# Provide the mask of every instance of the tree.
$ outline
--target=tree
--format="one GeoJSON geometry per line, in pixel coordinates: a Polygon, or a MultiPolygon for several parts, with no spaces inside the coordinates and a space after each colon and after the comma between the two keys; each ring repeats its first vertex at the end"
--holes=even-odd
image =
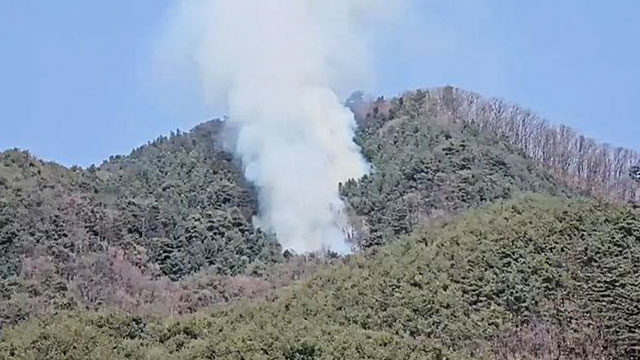
{"type": "Polygon", "coordinates": [[[629,175],[634,181],[639,182],[640,182],[640,166],[633,166],[630,168],[629,175]]]}

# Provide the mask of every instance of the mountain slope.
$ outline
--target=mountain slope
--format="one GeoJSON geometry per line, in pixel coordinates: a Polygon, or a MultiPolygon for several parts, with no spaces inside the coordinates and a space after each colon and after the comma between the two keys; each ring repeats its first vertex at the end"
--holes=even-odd
{"type": "MultiPolygon", "coordinates": [[[[359,124],[356,140],[373,166],[372,174],[339,185],[353,226],[345,231],[362,253],[344,258],[293,255],[280,248],[274,236],[252,228],[251,217],[257,213],[256,190],[243,179],[240,165],[221,147],[222,122],[207,122],[190,131],[160,138],[124,156],[114,156],[99,167],[68,169],[16,150],[0,153],[0,323],[23,323],[1,335],[0,353],[22,358],[61,357],[134,358],[156,353],[162,358],[238,357],[245,354],[250,358],[392,358],[398,354],[411,358],[512,358],[554,356],[561,350],[566,358],[581,358],[606,353],[632,357],[638,346],[638,213],[632,209],[576,198],[579,193],[606,197],[598,180],[610,163],[616,170],[616,189],[610,185],[610,198],[631,200],[640,184],[623,178],[627,163],[599,158],[591,151],[575,162],[582,178],[571,177],[536,156],[535,147],[521,142],[519,118],[495,120],[500,132],[469,108],[469,100],[454,88],[411,92],[388,102],[381,99],[360,109],[353,107],[359,124]],[[201,310],[217,304],[211,317],[201,310]],[[521,198],[524,191],[544,194],[521,198]]],[[[568,153],[542,154],[556,162],[568,153]]]]}
{"type": "MultiPolygon", "coordinates": [[[[99,167],[66,169],[55,164],[42,162],[23,153],[13,151],[2,153],[0,208],[4,217],[0,234],[5,251],[12,254],[2,265],[4,278],[19,275],[22,257],[52,256],[56,262],[67,262],[84,254],[105,253],[110,246],[124,251],[124,257],[135,266],[176,279],[211,266],[223,274],[242,274],[250,263],[279,261],[279,249],[273,238],[252,229],[250,222],[257,209],[254,189],[244,181],[237,164],[220,146],[221,123],[213,121],[197,127],[191,132],[164,137],[133,151],[129,156],[115,156],[99,167]]],[[[472,127],[453,126],[441,120],[443,113],[410,113],[410,107],[396,104],[394,114],[378,114],[360,128],[358,138],[365,154],[374,166],[374,173],[366,178],[344,184],[342,191],[356,216],[358,242],[365,246],[384,243],[398,234],[405,233],[423,219],[508,197],[518,191],[545,191],[558,194],[565,191],[531,161],[504,142],[472,127]]]]}
{"type": "Polygon", "coordinates": [[[7,332],[0,348],[10,358],[63,358],[61,354],[72,354],[76,357],[176,359],[215,358],[353,359],[420,358],[554,358],[586,359],[638,356],[637,347],[640,343],[640,280],[640,213],[625,208],[583,200],[563,200],[542,196],[527,196],[470,212],[447,223],[415,232],[409,237],[374,253],[347,257],[341,264],[317,273],[307,280],[257,303],[239,304],[207,314],[165,322],[122,315],[65,315],[34,321],[7,332]]]}
{"type": "MultiPolygon", "coordinates": [[[[41,252],[64,260],[65,256],[79,256],[86,252],[103,251],[111,245],[126,250],[130,258],[145,257],[165,274],[174,277],[179,277],[207,266],[217,266],[222,273],[239,273],[248,262],[258,258],[266,260],[277,259],[279,250],[274,240],[252,230],[251,221],[257,206],[253,190],[245,181],[229,155],[217,147],[215,139],[222,127],[217,121],[198,126],[190,135],[175,135],[170,138],[161,138],[135,151],[128,157],[115,157],[98,168],[92,167],[86,170],[77,168],[67,169],[51,163],[44,163],[24,153],[13,151],[2,153],[0,175],[3,180],[3,188],[0,198],[6,220],[2,227],[2,241],[8,252],[17,255],[29,255],[41,252]],[[205,230],[212,227],[219,230],[215,232],[205,230]]],[[[16,275],[19,271],[18,256],[12,256],[4,267],[7,275],[16,275]]]]}
{"type": "Polygon", "coordinates": [[[435,218],[501,199],[508,199],[518,192],[531,191],[560,195],[572,193],[518,149],[489,132],[482,131],[475,125],[452,122],[452,114],[444,110],[436,111],[424,104],[428,101],[408,94],[380,106],[388,106],[386,111],[373,113],[360,123],[357,139],[366,157],[373,164],[373,173],[365,178],[349,182],[341,189],[356,214],[365,219],[360,228],[366,230],[362,240],[365,246],[386,243],[397,235],[410,232],[417,224],[435,218]]]}
{"type": "Polygon", "coordinates": [[[254,189],[245,181],[239,168],[230,155],[221,148],[220,133],[222,129],[222,122],[212,121],[194,128],[192,132],[159,139],[150,144],[133,151],[130,156],[113,159],[98,168],[98,174],[107,173],[104,185],[106,196],[113,195],[112,201],[121,213],[131,214],[132,221],[124,226],[138,238],[128,240],[126,246],[142,246],[150,253],[149,260],[160,267],[162,273],[173,278],[178,278],[210,266],[216,267],[217,271],[224,274],[241,274],[248,264],[257,259],[268,262],[279,259],[279,248],[275,240],[252,228],[251,219],[257,212],[257,204],[254,189]]]}
{"type": "MultiPolygon", "coordinates": [[[[124,279],[132,277],[143,283],[165,276],[174,279],[205,269],[210,273],[224,275],[243,274],[282,260],[281,251],[274,238],[253,229],[251,218],[255,213],[257,205],[252,187],[246,183],[232,158],[218,147],[217,138],[221,130],[220,122],[210,122],[197,127],[190,134],[175,134],[168,138],[162,137],[124,157],[114,157],[99,167],[67,169],[56,164],[43,162],[24,152],[14,150],[0,154],[0,256],[0,323],[17,321],[35,313],[79,306],[97,307],[112,304],[133,294],[118,295],[124,279]]],[[[142,288],[136,297],[154,298],[163,292],[142,288]]]]}

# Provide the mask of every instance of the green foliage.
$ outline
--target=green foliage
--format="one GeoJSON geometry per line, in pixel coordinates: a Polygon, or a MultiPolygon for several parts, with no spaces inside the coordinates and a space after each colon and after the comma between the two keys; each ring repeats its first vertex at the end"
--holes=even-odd
{"type": "Polygon", "coordinates": [[[569,192],[533,161],[505,142],[470,125],[463,125],[450,120],[448,114],[428,112],[420,107],[425,100],[419,94],[394,100],[389,114],[370,115],[361,125],[357,139],[366,157],[374,165],[372,174],[356,181],[350,181],[342,186],[342,193],[348,200],[356,214],[364,218],[367,233],[362,245],[365,247],[387,243],[399,234],[407,234],[418,224],[427,220],[510,197],[521,191],[530,191],[560,194],[569,192]]]}
{"type": "Polygon", "coordinates": [[[136,247],[143,247],[149,262],[158,265],[165,275],[177,278],[209,266],[214,266],[222,273],[239,273],[253,260],[272,261],[279,259],[279,249],[274,239],[252,229],[251,218],[256,212],[257,206],[253,189],[246,183],[230,155],[218,148],[216,138],[221,130],[219,122],[208,122],[197,127],[190,133],[173,135],[169,138],[162,137],[124,157],[115,157],[98,168],[92,167],[85,171],[78,168],[67,169],[57,165],[36,160],[26,152],[8,151],[0,155],[0,175],[4,188],[0,194],[0,245],[6,254],[16,255],[1,258],[2,279],[19,273],[21,256],[45,251],[64,263],[68,257],[103,250],[110,245],[133,252],[136,247]]]}
{"type": "Polygon", "coordinates": [[[34,320],[7,331],[0,345],[0,353],[15,354],[6,358],[35,358],[68,352],[79,358],[105,353],[114,358],[145,358],[143,354],[160,354],[168,359],[222,358],[373,359],[405,358],[414,359],[494,358],[512,344],[520,346],[531,339],[529,333],[513,330],[545,328],[554,335],[531,349],[551,349],[553,357],[574,359],[595,358],[599,351],[602,356],[631,357],[640,342],[640,281],[640,214],[631,209],[584,200],[567,200],[535,195],[479,209],[437,226],[419,230],[395,244],[343,259],[341,263],[317,272],[304,282],[281,290],[258,302],[237,304],[205,314],[164,321],[151,318],[144,320],[124,315],[69,314],[41,320],[34,320]]]}
{"type": "MultiPolygon", "coordinates": [[[[38,279],[26,280],[22,259],[41,259],[32,263],[49,268],[68,293],[65,309],[77,302],[94,307],[108,302],[109,292],[119,287],[124,272],[142,272],[137,278],[166,276],[175,281],[205,269],[209,274],[238,275],[281,261],[280,249],[274,237],[254,229],[250,220],[257,210],[256,195],[229,154],[220,149],[221,123],[213,121],[200,125],[190,132],[173,134],[136,149],[129,156],[115,156],[100,166],[84,170],[76,167],[70,169],[37,160],[27,153],[14,150],[0,155],[0,250],[9,255],[0,258],[0,283],[14,279],[20,286],[3,285],[5,296],[1,301],[19,304],[18,297],[37,298],[45,302],[44,311],[58,303],[50,287],[40,285],[38,279]],[[123,259],[138,270],[117,263],[113,256],[121,251],[123,259]]],[[[362,247],[383,244],[411,231],[425,220],[508,197],[520,190],[536,190],[554,193],[562,192],[552,179],[519,153],[498,140],[469,127],[452,127],[438,120],[438,114],[416,112],[409,97],[388,111],[376,112],[359,130],[357,139],[375,171],[369,176],[343,184],[342,193],[348,201],[358,229],[358,240],[362,247]]],[[[10,306],[2,318],[16,322],[36,304],[10,306]]]]}
{"type": "Polygon", "coordinates": [[[285,350],[284,357],[287,360],[312,360],[320,357],[320,352],[316,346],[304,343],[301,345],[294,345],[285,350]]]}
{"type": "Polygon", "coordinates": [[[639,356],[640,340],[640,215],[633,209],[574,198],[574,192],[560,185],[521,151],[448,112],[425,106],[427,94],[419,91],[387,103],[380,98],[371,116],[362,108],[357,140],[374,169],[370,175],[340,184],[362,253],[343,257],[297,256],[287,251],[284,257],[273,236],[254,229],[250,221],[257,211],[255,190],[245,181],[234,159],[220,148],[221,122],[207,122],[190,131],[160,138],[124,156],[116,156],[98,167],[69,169],[35,159],[27,153],[14,150],[0,153],[0,323],[20,324],[4,328],[0,342],[0,359],[372,359],[557,358],[578,359],[639,356]],[[201,308],[226,302],[204,313],[201,308]],[[524,191],[544,194],[523,196],[524,191]]]}
{"type": "Polygon", "coordinates": [[[282,260],[280,247],[273,237],[253,229],[251,219],[256,213],[257,205],[253,188],[245,180],[231,156],[220,148],[218,138],[222,129],[220,122],[212,121],[196,127],[192,132],[173,134],[170,138],[162,137],[134,151],[128,156],[113,157],[98,168],[93,166],[85,170],[75,167],[68,169],[58,165],[37,160],[26,152],[11,150],[0,154],[0,319],[0,323],[20,321],[28,313],[46,312],[55,308],[69,308],[78,303],[93,307],[104,304],[105,298],[115,291],[131,273],[140,272],[139,277],[156,278],[163,276],[176,280],[201,270],[220,275],[242,274],[258,265],[263,266],[282,260]],[[32,268],[25,268],[25,261],[29,261],[32,268]],[[44,283],[43,278],[55,279],[44,283]]]}
{"type": "Polygon", "coordinates": [[[196,127],[190,134],[176,134],[169,138],[160,138],[149,145],[133,151],[130,156],[115,159],[104,164],[97,170],[97,174],[105,179],[101,185],[101,203],[112,203],[121,213],[130,214],[124,221],[114,224],[116,229],[126,229],[127,233],[118,236],[119,247],[142,246],[148,250],[149,261],[158,265],[165,274],[175,279],[213,265],[221,274],[241,274],[248,263],[257,259],[268,262],[279,260],[280,251],[274,238],[253,230],[250,219],[257,212],[257,202],[253,188],[245,181],[240,170],[229,154],[219,148],[220,141],[221,123],[213,121],[196,127]]]}

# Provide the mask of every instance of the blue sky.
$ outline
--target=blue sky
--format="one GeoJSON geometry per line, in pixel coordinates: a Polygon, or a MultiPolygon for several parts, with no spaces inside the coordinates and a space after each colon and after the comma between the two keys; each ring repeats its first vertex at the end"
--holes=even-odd
{"type": "MultiPolygon", "coordinates": [[[[640,124],[637,113],[640,95],[637,85],[640,81],[640,0],[541,0],[537,1],[487,0],[414,0],[415,8],[381,38],[375,48],[377,80],[371,92],[392,95],[408,89],[449,84],[510,100],[532,109],[554,122],[570,125],[599,140],[640,150],[640,124]]],[[[203,103],[197,87],[184,80],[178,88],[163,86],[154,75],[153,54],[165,24],[166,8],[173,0],[121,0],[99,1],[73,0],[0,0],[0,149],[17,147],[27,149],[40,157],[67,165],[99,163],[112,154],[127,153],[133,148],[173,129],[186,129],[213,116],[203,103]]]]}

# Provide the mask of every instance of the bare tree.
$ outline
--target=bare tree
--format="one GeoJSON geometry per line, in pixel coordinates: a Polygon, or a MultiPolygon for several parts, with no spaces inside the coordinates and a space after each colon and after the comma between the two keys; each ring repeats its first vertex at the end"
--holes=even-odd
{"type": "Polygon", "coordinates": [[[640,173],[640,153],[633,150],[622,148],[613,148],[607,144],[603,144],[579,134],[569,127],[562,125],[550,125],[547,121],[531,111],[500,99],[493,98],[487,99],[474,93],[447,86],[448,87],[406,93],[401,100],[402,110],[404,114],[412,117],[435,114],[438,119],[445,119],[454,124],[472,125],[490,132],[514,145],[568,185],[578,188],[593,196],[609,198],[620,201],[639,201],[640,173]]]}

